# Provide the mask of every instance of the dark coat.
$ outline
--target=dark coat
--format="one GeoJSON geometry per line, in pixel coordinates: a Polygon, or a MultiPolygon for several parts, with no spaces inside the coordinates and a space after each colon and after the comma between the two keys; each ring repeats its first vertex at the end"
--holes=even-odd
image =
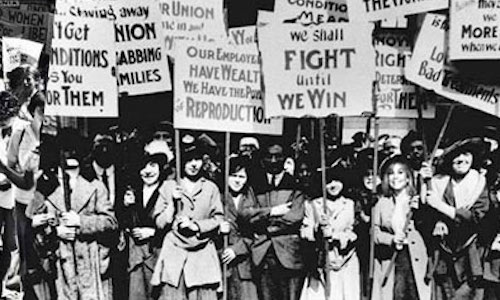
{"type": "Polygon", "coordinates": [[[231,230],[228,237],[229,244],[229,248],[233,249],[237,257],[233,260],[229,266],[230,270],[234,269],[237,272],[240,279],[248,280],[252,280],[251,267],[251,248],[253,240],[252,239],[251,231],[248,224],[242,214],[243,209],[246,207],[251,207],[255,205],[254,193],[250,191],[247,193],[242,195],[242,197],[237,208],[231,196],[226,196],[224,206],[225,204],[225,218],[230,224],[231,230]]]}
{"type": "MultiPolygon", "coordinates": [[[[483,269],[482,260],[484,251],[484,247],[481,242],[481,237],[485,218],[489,212],[491,200],[489,190],[485,184],[481,184],[480,186],[470,187],[478,190],[478,197],[469,208],[457,208],[455,218],[451,219],[434,211],[430,211],[428,218],[425,218],[429,223],[425,225],[425,234],[429,253],[433,253],[437,249],[440,253],[438,262],[429,261],[433,264],[437,263],[437,267],[435,267],[435,275],[449,276],[455,279],[458,283],[462,283],[468,280],[473,280],[480,279],[483,275],[483,269]],[[449,233],[442,241],[432,236],[432,231],[435,225],[439,221],[443,222],[448,226],[449,233]]],[[[444,189],[443,197],[443,201],[449,205],[456,207],[455,199],[450,181],[442,178],[433,178],[433,190],[444,189]]]]}
{"type": "Polygon", "coordinates": [[[301,192],[297,190],[296,182],[291,175],[285,173],[278,187],[272,188],[266,181],[256,186],[256,202],[255,206],[244,210],[245,217],[251,225],[255,237],[252,249],[252,255],[253,263],[258,267],[262,262],[264,257],[272,246],[280,262],[285,268],[298,270],[304,267],[302,243],[300,237],[300,229],[304,216],[304,198],[301,192]],[[283,216],[277,217],[270,216],[271,207],[282,204],[292,202],[291,210],[283,216]]]}

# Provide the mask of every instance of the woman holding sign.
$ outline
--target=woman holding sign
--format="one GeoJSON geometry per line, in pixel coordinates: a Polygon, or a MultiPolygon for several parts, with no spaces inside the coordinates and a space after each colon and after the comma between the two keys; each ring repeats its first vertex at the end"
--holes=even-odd
{"type": "Polygon", "coordinates": [[[395,156],[382,165],[382,195],[375,206],[373,220],[375,227],[374,235],[375,243],[374,281],[372,292],[372,299],[416,299],[425,300],[430,299],[430,287],[424,282],[427,260],[426,248],[420,230],[421,217],[419,211],[414,208],[419,203],[414,184],[412,172],[406,160],[400,156],[395,156]]]}
{"type": "Polygon", "coordinates": [[[192,299],[217,300],[217,290],[221,283],[222,275],[215,245],[215,241],[220,224],[223,220],[223,208],[219,190],[215,184],[204,177],[202,173],[203,159],[204,152],[193,136],[184,136],[181,147],[182,157],[181,178],[178,183],[172,180],[165,181],[166,190],[169,191],[164,201],[157,202],[153,214],[157,227],[161,229],[171,226],[172,230],[166,234],[151,281],[154,286],[161,286],[160,300],[173,299],[192,299]]]}
{"type": "Polygon", "coordinates": [[[251,253],[252,235],[248,224],[243,215],[245,208],[254,206],[255,201],[253,192],[247,183],[248,181],[247,169],[249,166],[249,161],[247,157],[238,156],[231,158],[228,181],[229,192],[225,199],[225,212],[227,222],[222,223],[226,226],[229,226],[229,246],[222,252],[222,263],[227,264],[229,268],[228,281],[228,299],[257,299],[257,292],[255,284],[252,279],[251,266],[251,253]]]}

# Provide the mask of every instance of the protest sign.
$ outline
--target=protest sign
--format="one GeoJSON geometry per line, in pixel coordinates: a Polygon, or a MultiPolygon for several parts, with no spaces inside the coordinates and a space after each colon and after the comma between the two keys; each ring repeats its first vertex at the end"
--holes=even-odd
{"type": "Polygon", "coordinates": [[[162,17],[162,24],[164,31],[164,42],[168,55],[173,57],[175,53],[173,49],[175,40],[185,39],[201,41],[212,41],[222,39],[226,37],[223,9],[223,0],[213,0],[209,1],[201,0],[160,0],[160,10],[162,17]]]}
{"type": "Polygon", "coordinates": [[[410,61],[405,70],[407,79],[427,89],[433,90],[439,95],[462,103],[473,108],[477,109],[496,116],[500,116],[500,109],[499,105],[500,97],[500,87],[487,85],[475,82],[469,78],[465,78],[456,70],[451,66],[446,65],[447,57],[447,45],[446,41],[449,27],[448,19],[445,15],[431,14],[427,14],[425,18],[410,61]]]}
{"type": "Polygon", "coordinates": [[[71,16],[75,18],[88,19],[107,19],[115,22],[115,30],[114,39],[116,50],[118,70],[117,81],[120,93],[125,92],[131,95],[137,95],[162,92],[171,90],[171,81],[165,49],[163,43],[163,31],[161,27],[161,16],[158,10],[159,1],[155,0],[144,2],[129,0],[112,1],[108,0],[80,1],[57,1],[57,14],[71,16]]]}
{"type": "Polygon", "coordinates": [[[197,41],[179,41],[176,46],[176,56],[174,88],[174,124],[176,128],[247,133],[257,133],[278,135],[282,134],[282,119],[269,119],[265,118],[262,96],[260,62],[256,45],[232,46],[226,43],[201,43],[197,41]]]}
{"type": "Polygon", "coordinates": [[[348,0],[347,4],[349,8],[351,19],[360,21],[361,20],[375,21],[393,18],[396,17],[410,15],[448,8],[449,5],[448,0],[348,0]]]}
{"type": "Polygon", "coordinates": [[[35,67],[38,67],[38,62],[43,48],[43,44],[19,38],[2,37],[2,56],[3,78],[7,79],[7,74],[15,68],[24,64],[28,64],[35,67]]]}
{"type": "MultiPolygon", "coordinates": [[[[417,94],[415,85],[407,81],[404,75],[404,69],[411,56],[412,39],[407,32],[395,32],[385,31],[374,34],[375,62],[375,78],[376,82],[375,91],[375,95],[377,102],[377,115],[383,117],[394,117],[417,118],[417,94]]],[[[424,118],[434,118],[435,112],[435,107],[430,103],[424,102],[422,113],[424,118]]]]}
{"type": "Polygon", "coordinates": [[[275,5],[274,9],[273,20],[284,21],[293,23],[298,22],[307,25],[317,25],[325,23],[348,22],[348,16],[346,0],[317,0],[313,1],[297,0],[275,0],[275,5]]]}
{"type": "Polygon", "coordinates": [[[257,37],[256,26],[246,26],[242,27],[230,28],[228,31],[229,43],[236,46],[247,45],[252,45],[256,43],[257,41],[257,37]]]}
{"type": "Polygon", "coordinates": [[[161,23],[161,16],[158,10],[159,1],[138,2],[133,0],[120,0],[113,3],[118,17],[115,23],[115,38],[117,53],[117,62],[119,74],[117,75],[119,90],[121,92],[127,92],[131,95],[136,95],[168,91],[171,91],[171,82],[167,59],[163,42],[161,23]]]}
{"type": "Polygon", "coordinates": [[[0,7],[0,30],[3,36],[13,36],[13,32],[21,32],[20,36],[15,36],[45,44],[50,43],[53,17],[52,13],[27,11],[21,9],[0,7]]]}
{"type": "Polygon", "coordinates": [[[372,111],[372,85],[374,78],[374,53],[371,41],[372,24],[351,22],[353,23],[331,23],[306,27],[300,24],[269,24],[258,29],[259,46],[262,56],[262,66],[265,89],[266,117],[279,116],[300,117],[308,115],[318,117],[323,117],[332,114],[345,115],[360,115],[363,111],[372,111]]]}
{"type": "Polygon", "coordinates": [[[452,60],[465,59],[500,59],[500,6],[495,1],[481,0],[453,0],[450,5],[450,33],[449,57],[452,60]]]}
{"type": "Polygon", "coordinates": [[[20,5],[20,0],[0,0],[0,7],[11,7],[18,8],[20,5]]]}
{"type": "Polygon", "coordinates": [[[118,117],[118,91],[114,74],[116,66],[116,58],[114,46],[114,29],[113,22],[105,19],[85,19],[56,15],[54,23],[54,35],[52,43],[52,52],[50,66],[46,107],[46,115],[90,117],[118,117]]]}

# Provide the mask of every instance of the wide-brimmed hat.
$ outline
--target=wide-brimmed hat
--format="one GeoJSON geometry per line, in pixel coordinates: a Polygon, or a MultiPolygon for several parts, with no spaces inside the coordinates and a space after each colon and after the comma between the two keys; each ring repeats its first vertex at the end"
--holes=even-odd
{"type": "Polygon", "coordinates": [[[447,173],[451,171],[451,167],[453,159],[459,155],[465,153],[471,153],[473,157],[473,168],[477,168],[481,165],[482,159],[486,154],[488,149],[487,144],[483,138],[477,137],[472,137],[457,141],[445,148],[442,154],[436,162],[436,170],[440,173],[447,173]]]}
{"type": "Polygon", "coordinates": [[[208,153],[207,152],[206,147],[204,147],[204,143],[197,138],[193,135],[189,134],[187,134],[182,137],[181,142],[181,157],[183,161],[186,161],[195,158],[202,158],[204,154],[208,153]]]}
{"type": "Polygon", "coordinates": [[[388,157],[381,162],[379,169],[380,174],[381,178],[382,178],[387,171],[389,166],[393,165],[397,163],[402,164],[409,166],[410,166],[410,163],[407,158],[402,155],[393,155],[395,156],[388,157]]]}

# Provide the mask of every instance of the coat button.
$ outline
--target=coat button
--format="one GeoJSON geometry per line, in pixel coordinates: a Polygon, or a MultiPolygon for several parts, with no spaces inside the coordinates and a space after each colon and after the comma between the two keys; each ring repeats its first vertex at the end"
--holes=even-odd
{"type": "Polygon", "coordinates": [[[415,261],[418,262],[420,260],[417,258],[415,258],[415,261]]]}
{"type": "Polygon", "coordinates": [[[414,245],[415,245],[416,242],[415,241],[411,241],[411,244],[414,245]]]}

